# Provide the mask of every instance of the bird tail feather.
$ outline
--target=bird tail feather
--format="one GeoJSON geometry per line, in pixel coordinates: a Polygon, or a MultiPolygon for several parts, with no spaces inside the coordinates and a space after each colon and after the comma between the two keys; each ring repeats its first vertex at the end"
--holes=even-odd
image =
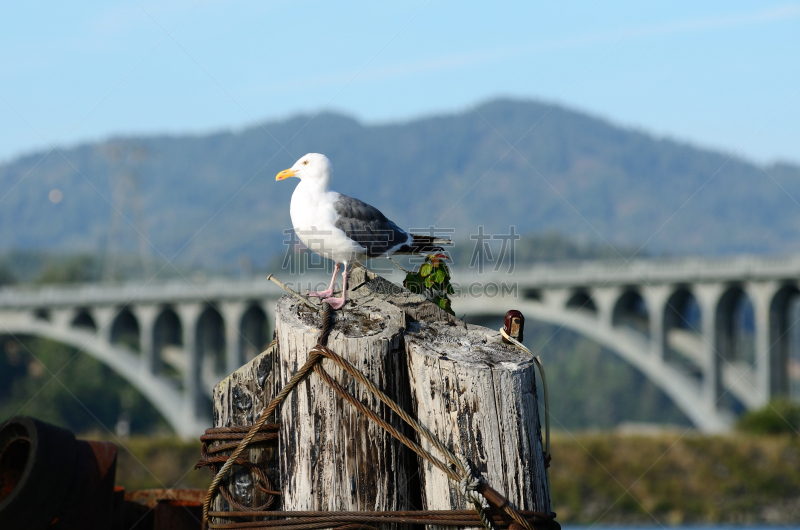
{"type": "Polygon", "coordinates": [[[398,254],[423,254],[435,252],[443,252],[444,250],[441,245],[450,245],[451,243],[450,239],[437,238],[432,236],[413,234],[412,235],[413,240],[408,243],[393,253],[398,254]]]}

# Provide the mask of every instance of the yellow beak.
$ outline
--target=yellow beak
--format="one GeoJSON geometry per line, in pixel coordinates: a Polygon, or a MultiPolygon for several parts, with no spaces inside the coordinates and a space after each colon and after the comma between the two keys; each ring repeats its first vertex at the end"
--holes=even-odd
{"type": "Polygon", "coordinates": [[[287,169],[278,173],[276,177],[276,181],[284,180],[285,179],[296,175],[296,170],[291,169],[287,169]]]}

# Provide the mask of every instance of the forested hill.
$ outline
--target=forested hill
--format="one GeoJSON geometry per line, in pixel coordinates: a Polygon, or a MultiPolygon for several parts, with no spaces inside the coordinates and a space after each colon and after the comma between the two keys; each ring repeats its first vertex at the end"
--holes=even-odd
{"type": "MultiPolygon", "coordinates": [[[[245,254],[260,263],[281,249],[289,223],[289,200],[296,181],[275,182],[275,174],[309,151],[326,153],[334,164],[334,188],[376,205],[401,226],[455,228],[454,239],[465,241],[483,224],[487,233],[507,233],[512,224],[518,233],[553,231],[630,247],[645,244],[650,252],[715,254],[745,252],[770,253],[800,252],[800,181],[800,167],[785,165],[761,167],[737,158],[620,127],[588,115],[531,101],[497,100],[460,113],[386,125],[366,125],[337,114],[304,115],[239,131],[196,136],[155,136],[115,139],[47,154],[43,152],[16,159],[0,167],[0,251],[25,248],[87,252],[104,248],[111,224],[115,176],[132,169],[136,172],[146,234],[156,248],[150,252],[190,265],[214,267],[233,264],[245,254]],[[54,188],[63,191],[63,199],[54,205],[47,196],[54,188]]],[[[133,230],[127,226],[117,241],[134,249],[133,230]]],[[[126,218],[134,221],[134,207],[119,200],[126,218]]],[[[132,197],[123,189],[117,195],[132,197]]]]}

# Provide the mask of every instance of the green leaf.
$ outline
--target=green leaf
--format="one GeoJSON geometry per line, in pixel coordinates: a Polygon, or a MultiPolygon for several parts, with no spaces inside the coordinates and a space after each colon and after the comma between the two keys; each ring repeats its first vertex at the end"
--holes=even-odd
{"type": "Polygon", "coordinates": [[[448,294],[455,294],[454,288],[450,283],[450,271],[441,258],[434,260],[432,256],[427,256],[424,263],[420,268],[418,272],[409,272],[403,282],[403,286],[413,293],[423,295],[427,299],[433,301],[436,305],[452,315],[455,315],[448,294]],[[435,266],[432,262],[438,262],[435,266]]]}
{"type": "Polygon", "coordinates": [[[453,316],[455,314],[451,307],[451,301],[445,298],[437,297],[434,301],[438,306],[446,311],[453,316]]]}
{"type": "Polygon", "coordinates": [[[423,278],[419,274],[415,273],[409,273],[403,283],[404,287],[412,292],[416,294],[420,294],[424,291],[423,282],[423,278]]]}
{"type": "Polygon", "coordinates": [[[426,263],[421,266],[419,273],[422,277],[426,277],[430,275],[433,271],[433,267],[430,263],[426,263]]]}

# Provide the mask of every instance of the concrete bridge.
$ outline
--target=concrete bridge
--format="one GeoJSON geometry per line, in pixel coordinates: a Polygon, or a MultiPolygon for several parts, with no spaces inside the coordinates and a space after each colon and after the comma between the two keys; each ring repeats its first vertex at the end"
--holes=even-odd
{"type": "MultiPolygon", "coordinates": [[[[719,432],[729,429],[738,411],[761,407],[772,397],[791,394],[800,379],[800,363],[792,331],[800,315],[800,256],[778,259],[748,257],[561,264],[481,274],[470,271],[454,271],[461,293],[453,302],[457,312],[479,320],[500,316],[513,307],[522,311],[528,320],[537,320],[576,332],[596,341],[630,363],[670,397],[700,431],[719,432]]],[[[0,289],[0,335],[41,336],[72,346],[107,364],[148,398],[181,437],[194,437],[210,424],[208,400],[213,384],[261,351],[271,338],[273,307],[283,292],[263,277],[247,279],[174,280],[162,283],[92,284],[64,287],[0,289]]],[[[295,276],[294,288],[323,287],[330,278],[326,275],[295,276]]],[[[541,352],[546,364],[548,351],[541,352]]]]}

